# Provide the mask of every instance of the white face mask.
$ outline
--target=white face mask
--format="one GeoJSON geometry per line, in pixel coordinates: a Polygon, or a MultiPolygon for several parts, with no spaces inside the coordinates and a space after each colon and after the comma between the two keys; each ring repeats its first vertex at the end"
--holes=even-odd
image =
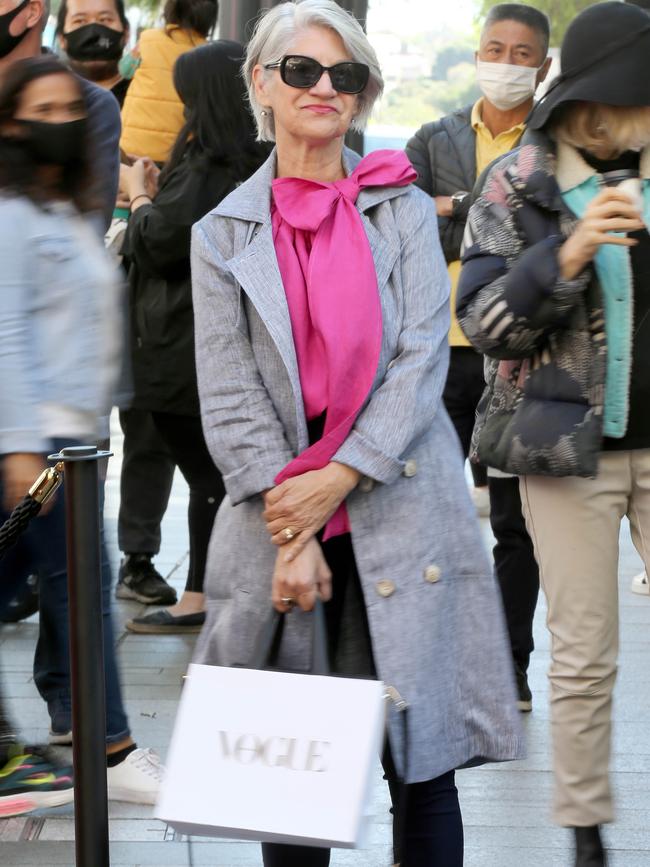
{"type": "Polygon", "coordinates": [[[477,60],[477,81],[482,92],[488,101],[501,111],[508,111],[520,105],[528,100],[534,95],[536,88],[536,80],[539,69],[525,66],[491,62],[485,62],[477,60]]]}

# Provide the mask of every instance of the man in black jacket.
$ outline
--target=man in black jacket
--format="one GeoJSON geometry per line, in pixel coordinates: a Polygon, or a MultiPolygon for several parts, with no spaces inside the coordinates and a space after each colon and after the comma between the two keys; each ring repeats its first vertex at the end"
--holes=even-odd
{"type": "MultiPolygon", "coordinates": [[[[483,359],[470,345],[461,330],[455,315],[455,295],[460,272],[460,250],[471,200],[471,192],[478,177],[490,163],[517,146],[525,128],[524,122],[532,107],[535,89],[547,76],[551,61],[548,57],[549,22],[544,14],[528,5],[509,3],[493,6],[486,19],[476,54],[478,84],[484,96],[476,103],[423,126],[407,144],[406,153],[420,176],[416,184],[435,199],[442,247],[448,264],[451,286],[450,366],[444,397],[446,407],[458,433],[464,455],[468,456],[476,409],[484,388],[483,359]]],[[[520,711],[532,710],[532,697],[528,687],[526,673],[533,645],[532,622],[539,590],[539,577],[532,546],[523,520],[517,479],[488,471],[489,480],[473,466],[475,486],[479,489],[489,481],[490,518],[496,541],[494,552],[496,569],[502,590],[517,678],[520,711]]]]}

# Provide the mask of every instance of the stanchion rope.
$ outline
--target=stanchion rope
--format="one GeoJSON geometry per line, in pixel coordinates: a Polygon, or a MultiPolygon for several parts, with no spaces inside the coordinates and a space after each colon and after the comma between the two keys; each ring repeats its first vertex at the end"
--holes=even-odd
{"type": "Polygon", "coordinates": [[[27,528],[31,520],[39,514],[43,506],[51,497],[62,483],[63,477],[63,463],[59,462],[55,467],[51,467],[43,471],[22,501],[14,508],[10,516],[0,528],[0,560],[8,550],[8,549],[15,544],[18,538],[27,528]]]}

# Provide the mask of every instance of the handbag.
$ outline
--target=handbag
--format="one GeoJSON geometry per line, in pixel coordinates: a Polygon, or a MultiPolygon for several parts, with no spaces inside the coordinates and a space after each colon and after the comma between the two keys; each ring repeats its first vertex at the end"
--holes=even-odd
{"type": "Polygon", "coordinates": [[[276,667],[286,616],[274,611],[260,632],[248,667],[190,665],[181,700],[169,752],[166,771],[155,814],[181,833],[308,846],[358,848],[362,843],[367,822],[373,773],[385,726],[384,687],[380,681],[331,676],[329,668],[324,610],[320,600],[310,616],[312,623],[312,655],[309,673],[287,672],[276,667]]]}

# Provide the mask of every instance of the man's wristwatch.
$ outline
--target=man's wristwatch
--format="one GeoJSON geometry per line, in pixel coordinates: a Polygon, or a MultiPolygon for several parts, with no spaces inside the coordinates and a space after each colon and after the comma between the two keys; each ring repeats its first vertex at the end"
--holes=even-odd
{"type": "Polygon", "coordinates": [[[452,207],[452,216],[456,215],[464,201],[469,197],[470,193],[466,191],[459,191],[454,193],[451,197],[452,207]]]}

